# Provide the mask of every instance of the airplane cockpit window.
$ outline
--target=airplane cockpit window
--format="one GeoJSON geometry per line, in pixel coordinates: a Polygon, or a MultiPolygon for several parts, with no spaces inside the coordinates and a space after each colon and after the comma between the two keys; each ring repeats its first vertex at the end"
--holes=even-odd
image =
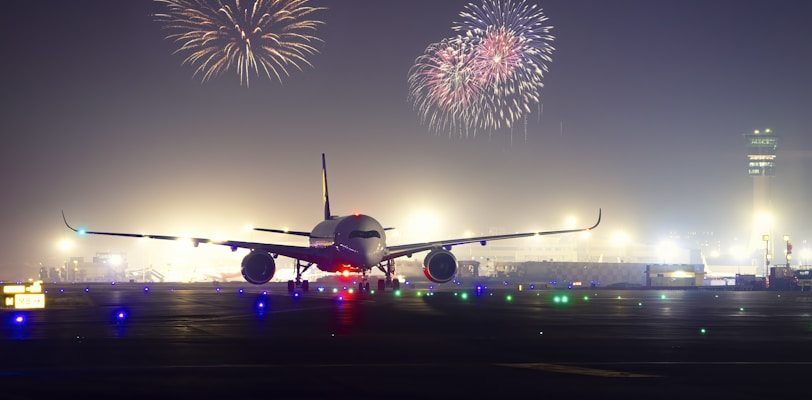
{"type": "Polygon", "coordinates": [[[380,232],[373,230],[369,230],[371,231],[352,231],[349,235],[350,238],[380,238],[380,232]]]}

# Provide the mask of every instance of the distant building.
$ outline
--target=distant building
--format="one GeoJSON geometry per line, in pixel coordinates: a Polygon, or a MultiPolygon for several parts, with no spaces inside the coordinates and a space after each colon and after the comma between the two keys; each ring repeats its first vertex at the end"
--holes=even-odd
{"type": "Polygon", "coordinates": [[[457,279],[461,280],[483,278],[528,283],[544,284],[548,287],[573,288],[584,287],[618,287],[623,288],[646,287],[678,287],[682,288],[704,286],[704,264],[660,264],[597,262],[551,262],[547,261],[537,262],[504,262],[496,261],[484,266],[475,261],[464,260],[458,262],[458,270],[457,279]],[[474,270],[478,271],[477,275],[472,274],[474,270]]]}

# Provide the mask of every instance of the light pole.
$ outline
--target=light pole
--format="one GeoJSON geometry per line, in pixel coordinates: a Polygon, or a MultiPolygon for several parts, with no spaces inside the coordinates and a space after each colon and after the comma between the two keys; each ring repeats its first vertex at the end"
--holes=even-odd
{"type": "Polygon", "coordinates": [[[785,253],[786,267],[788,268],[790,267],[791,253],[791,244],[789,243],[790,237],[789,235],[785,235],[784,234],[783,239],[785,243],[786,255],[785,253]]]}
{"type": "Polygon", "coordinates": [[[769,235],[762,235],[762,239],[765,243],[765,276],[766,278],[769,274],[770,255],[769,252],[769,235]]]}

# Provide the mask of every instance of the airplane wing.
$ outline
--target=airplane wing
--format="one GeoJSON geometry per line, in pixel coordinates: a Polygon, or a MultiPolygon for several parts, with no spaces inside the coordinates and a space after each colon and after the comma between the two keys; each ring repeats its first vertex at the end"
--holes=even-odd
{"type": "Polygon", "coordinates": [[[309,237],[310,236],[310,232],[299,231],[283,230],[279,229],[263,228],[254,228],[254,230],[259,231],[275,233],[294,235],[301,236],[309,237]]]}
{"type": "Polygon", "coordinates": [[[516,238],[525,237],[560,234],[587,231],[594,229],[600,224],[601,218],[601,211],[600,208],[597,221],[593,226],[587,228],[569,229],[565,230],[545,231],[508,234],[473,237],[445,240],[430,242],[391,246],[388,248],[389,252],[383,259],[388,260],[404,256],[410,256],[415,253],[443,247],[449,248],[458,245],[474,243],[478,242],[483,245],[490,241],[516,238]]]}
{"type": "Polygon", "coordinates": [[[70,225],[67,221],[63,211],[62,213],[63,219],[68,228],[81,235],[89,234],[138,238],[142,238],[179,241],[182,240],[189,241],[196,247],[201,243],[213,244],[230,247],[232,251],[242,248],[253,250],[259,250],[278,255],[284,256],[314,263],[318,261],[318,257],[317,250],[306,246],[294,246],[269,243],[238,241],[230,240],[219,240],[204,238],[193,238],[177,236],[111,232],[91,231],[83,229],[78,229],[70,225]]]}

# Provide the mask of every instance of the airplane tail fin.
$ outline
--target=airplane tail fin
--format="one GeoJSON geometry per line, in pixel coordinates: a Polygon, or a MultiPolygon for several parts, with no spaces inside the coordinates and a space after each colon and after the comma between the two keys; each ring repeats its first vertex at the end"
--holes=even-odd
{"type": "Polygon", "coordinates": [[[322,170],[323,192],[324,214],[324,220],[327,220],[331,219],[331,214],[330,210],[327,180],[326,166],[325,155],[326,154],[322,153],[322,170]]]}

